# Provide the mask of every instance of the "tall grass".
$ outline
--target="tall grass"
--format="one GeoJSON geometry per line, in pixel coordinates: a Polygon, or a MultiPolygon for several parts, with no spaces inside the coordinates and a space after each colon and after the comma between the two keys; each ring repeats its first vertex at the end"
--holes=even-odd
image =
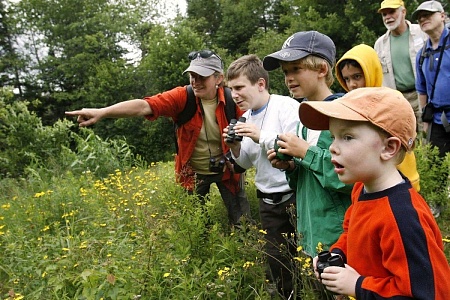
{"type": "Polygon", "coordinates": [[[173,164],[153,164],[147,169],[132,169],[125,172],[119,170],[100,181],[88,172],[77,177],[69,173],[59,180],[37,183],[3,181],[0,213],[0,297],[14,299],[126,299],[264,299],[268,297],[264,287],[264,266],[262,254],[263,235],[255,224],[243,224],[241,228],[230,229],[226,224],[226,214],[219,197],[211,197],[205,214],[196,197],[187,195],[173,180],[173,164]],[[207,227],[206,214],[212,218],[213,225],[207,227]]]}

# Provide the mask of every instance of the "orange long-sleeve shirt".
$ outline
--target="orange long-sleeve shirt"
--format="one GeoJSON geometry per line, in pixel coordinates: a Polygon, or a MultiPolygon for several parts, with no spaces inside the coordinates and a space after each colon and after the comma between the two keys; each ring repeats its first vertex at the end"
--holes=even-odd
{"type": "Polygon", "coordinates": [[[339,239],[331,248],[332,252],[341,254],[345,259],[347,264],[354,268],[361,275],[356,284],[356,299],[424,299],[446,300],[450,299],[450,268],[444,253],[442,237],[438,226],[426,202],[411,186],[410,182],[405,177],[405,182],[383,191],[372,193],[364,193],[363,183],[356,183],[352,192],[352,204],[346,212],[343,226],[344,232],[339,239]]]}

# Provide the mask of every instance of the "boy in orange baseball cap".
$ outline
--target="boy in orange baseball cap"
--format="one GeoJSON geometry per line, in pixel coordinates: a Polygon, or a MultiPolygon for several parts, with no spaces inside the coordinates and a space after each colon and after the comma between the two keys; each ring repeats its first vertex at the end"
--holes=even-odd
{"type": "MultiPolygon", "coordinates": [[[[332,254],[341,256],[346,264],[344,268],[338,267],[327,267],[319,277],[328,290],[343,295],[356,296],[357,299],[389,299],[400,297],[419,299],[450,299],[450,268],[444,253],[442,238],[439,228],[426,202],[406,178],[396,168],[397,164],[403,160],[405,153],[413,149],[416,136],[416,121],[414,113],[409,103],[400,92],[386,87],[379,88],[361,88],[351,91],[343,97],[331,102],[305,102],[300,105],[299,113],[301,122],[306,126],[314,130],[330,130],[334,141],[330,144],[331,159],[340,180],[346,184],[355,183],[352,193],[352,203],[346,213],[343,225],[344,232],[330,249],[332,254]]],[[[318,258],[314,257],[314,266],[316,269],[318,258]]]]}

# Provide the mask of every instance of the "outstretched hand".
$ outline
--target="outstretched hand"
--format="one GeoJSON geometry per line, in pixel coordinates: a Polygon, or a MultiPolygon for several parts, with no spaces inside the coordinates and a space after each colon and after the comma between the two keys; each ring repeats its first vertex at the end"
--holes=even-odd
{"type": "Polygon", "coordinates": [[[84,127],[92,125],[99,121],[102,117],[101,114],[100,109],[84,109],[80,110],[72,111],[65,112],[66,115],[71,116],[78,116],[77,119],[77,123],[78,121],[80,127],[84,127]]]}

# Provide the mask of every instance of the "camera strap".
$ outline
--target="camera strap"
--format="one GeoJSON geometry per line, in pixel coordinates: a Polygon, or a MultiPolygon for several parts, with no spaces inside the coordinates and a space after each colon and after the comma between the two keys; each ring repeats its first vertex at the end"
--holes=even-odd
{"type": "Polygon", "coordinates": [[[201,114],[203,121],[203,122],[205,129],[206,140],[208,148],[210,158],[212,158],[212,155],[209,143],[208,135],[207,130],[204,107],[203,106],[202,101],[200,98],[199,105],[201,110],[201,114]]]}
{"type": "MultiPolygon", "coordinates": [[[[434,96],[435,87],[440,69],[441,64],[443,56],[443,52],[445,51],[446,45],[447,40],[450,33],[444,38],[443,43],[443,45],[441,46],[438,63],[437,67],[436,72],[433,83],[431,87],[432,88],[429,100],[430,103],[434,96]]],[[[433,54],[430,54],[428,58],[429,59],[430,71],[431,69],[432,63],[434,59],[433,54]]]]}

